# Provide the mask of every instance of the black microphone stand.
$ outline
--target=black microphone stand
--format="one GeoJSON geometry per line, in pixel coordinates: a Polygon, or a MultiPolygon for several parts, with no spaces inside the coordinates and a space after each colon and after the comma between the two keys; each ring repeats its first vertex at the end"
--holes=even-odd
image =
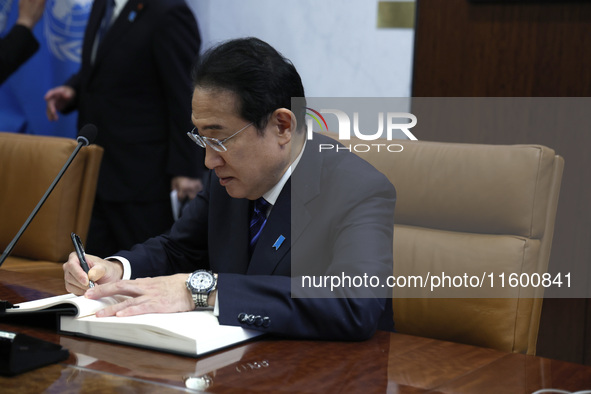
{"type": "MultiPolygon", "coordinates": [[[[0,357],[3,361],[0,365],[0,375],[13,375],[69,358],[69,352],[60,345],[36,338],[20,333],[16,333],[0,330],[0,357]]],[[[36,215],[51,193],[82,147],[89,145],[96,136],[96,127],[92,125],[85,125],[81,130],[77,139],[78,143],[76,147],[58,174],[16,235],[4,251],[0,259],[0,266],[2,265],[28,226],[36,215]]],[[[0,317],[8,310],[14,307],[10,302],[2,300],[0,304],[0,317]]]]}

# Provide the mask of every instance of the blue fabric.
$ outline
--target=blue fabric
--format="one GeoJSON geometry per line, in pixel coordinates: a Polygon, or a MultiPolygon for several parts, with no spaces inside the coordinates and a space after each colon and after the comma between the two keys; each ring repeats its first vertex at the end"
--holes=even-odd
{"type": "Polygon", "coordinates": [[[107,0],[105,7],[105,11],[102,19],[101,24],[97,32],[95,39],[95,44],[93,48],[93,52],[91,56],[92,61],[94,61],[96,54],[96,49],[100,43],[100,42],[112,24],[113,14],[115,6],[115,0],[107,0]]]}
{"type": "Polygon", "coordinates": [[[107,1],[106,5],[105,12],[101,26],[97,34],[97,39],[102,39],[102,38],[110,26],[113,18],[113,14],[115,6],[115,1],[113,0],[109,0],[111,1],[107,1]]]}
{"type": "Polygon", "coordinates": [[[250,238],[249,245],[249,251],[251,255],[257,242],[261,232],[266,223],[267,219],[266,213],[268,208],[270,204],[262,197],[255,201],[254,205],[254,209],[252,217],[250,221],[250,227],[249,234],[250,238]]]}
{"type": "MultiPolygon", "coordinates": [[[[63,84],[67,78],[79,69],[81,45],[92,2],[85,0],[66,1],[56,0],[47,0],[45,13],[32,31],[40,44],[40,49],[0,86],[0,131],[7,131],[32,134],[61,136],[75,138],[77,134],[76,126],[77,114],[61,115],[57,122],[49,122],[46,115],[45,93],[52,88],[63,84]]],[[[11,7],[5,8],[0,7],[0,13],[7,12],[7,23],[0,27],[0,33],[3,37],[15,23],[18,15],[18,0],[7,0],[11,7]]]]}

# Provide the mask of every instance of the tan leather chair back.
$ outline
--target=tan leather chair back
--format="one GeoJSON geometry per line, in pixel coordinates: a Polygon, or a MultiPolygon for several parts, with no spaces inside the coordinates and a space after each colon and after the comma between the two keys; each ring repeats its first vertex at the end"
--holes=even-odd
{"type": "MultiPolygon", "coordinates": [[[[26,259],[59,262],[56,266],[57,271],[61,271],[61,265],[73,249],[69,234],[73,231],[85,239],[87,235],[103,149],[95,145],[82,148],[48,199],[14,248],[12,254],[15,258],[11,263],[9,258],[2,268],[19,268],[15,266],[24,264],[26,259]]],[[[77,142],[73,139],[0,132],[0,208],[0,215],[2,222],[0,229],[0,248],[4,249],[16,234],[76,147],[77,142]]]]}
{"type": "MultiPolygon", "coordinates": [[[[548,147],[533,145],[483,145],[418,141],[384,141],[370,143],[401,144],[403,151],[395,153],[370,151],[356,153],[386,175],[397,188],[394,236],[394,276],[431,275],[443,272],[451,276],[509,273],[543,274],[547,272],[564,160],[548,147]]],[[[512,288],[500,289],[500,278],[496,277],[495,298],[437,298],[425,297],[405,298],[409,289],[393,289],[393,305],[396,328],[399,332],[495,348],[505,351],[535,353],[542,301],[541,292],[512,288]]],[[[345,145],[368,144],[367,140],[340,141],[345,145]]]]}

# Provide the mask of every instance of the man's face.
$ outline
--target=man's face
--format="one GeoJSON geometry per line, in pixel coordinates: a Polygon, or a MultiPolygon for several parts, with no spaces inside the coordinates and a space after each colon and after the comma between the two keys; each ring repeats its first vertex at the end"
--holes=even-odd
{"type": "MultiPolygon", "coordinates": [[[[229,195],[235,198],[245,198],[254,200],[260,197],[277,183],[290,164],[290,136],[281,125],[273,115],[265,129],[264,137],[259,135],[253,124],[223,144],[228,151],[218,152],[206,144],[205,165],[216,173],[221,185],[225,187],[229,195]]],[[[238,115],[238,99],[234,92],[220,89],[210,89],[198,87],[194,91],[192,103],[192,121],[201,136],[223,140],[250,123],[238,115]]]]}

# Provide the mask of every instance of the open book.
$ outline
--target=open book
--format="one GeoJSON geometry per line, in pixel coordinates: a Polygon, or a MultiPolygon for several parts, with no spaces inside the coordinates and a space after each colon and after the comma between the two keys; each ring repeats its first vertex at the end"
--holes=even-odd
{"type": "Polygon", "coordinates": [[[263,334],[259,331],[242,329],[242,327],[221,325],[211,311],[195,311],[179,313],[168,313],[148,314],[126,317],[112,317],[96,318],[95,312],[107,306],[125,300],[125,296],[106,297],[99,300],[93,300],[71,294],[67,294],[18,304],[12,309],[7,310],[5,314],[16,314],[39,311],[56,310],[60,315],[59,328],[61,332],[132,345],[192,356],[200,355],[244,341],[263,334]]]}

